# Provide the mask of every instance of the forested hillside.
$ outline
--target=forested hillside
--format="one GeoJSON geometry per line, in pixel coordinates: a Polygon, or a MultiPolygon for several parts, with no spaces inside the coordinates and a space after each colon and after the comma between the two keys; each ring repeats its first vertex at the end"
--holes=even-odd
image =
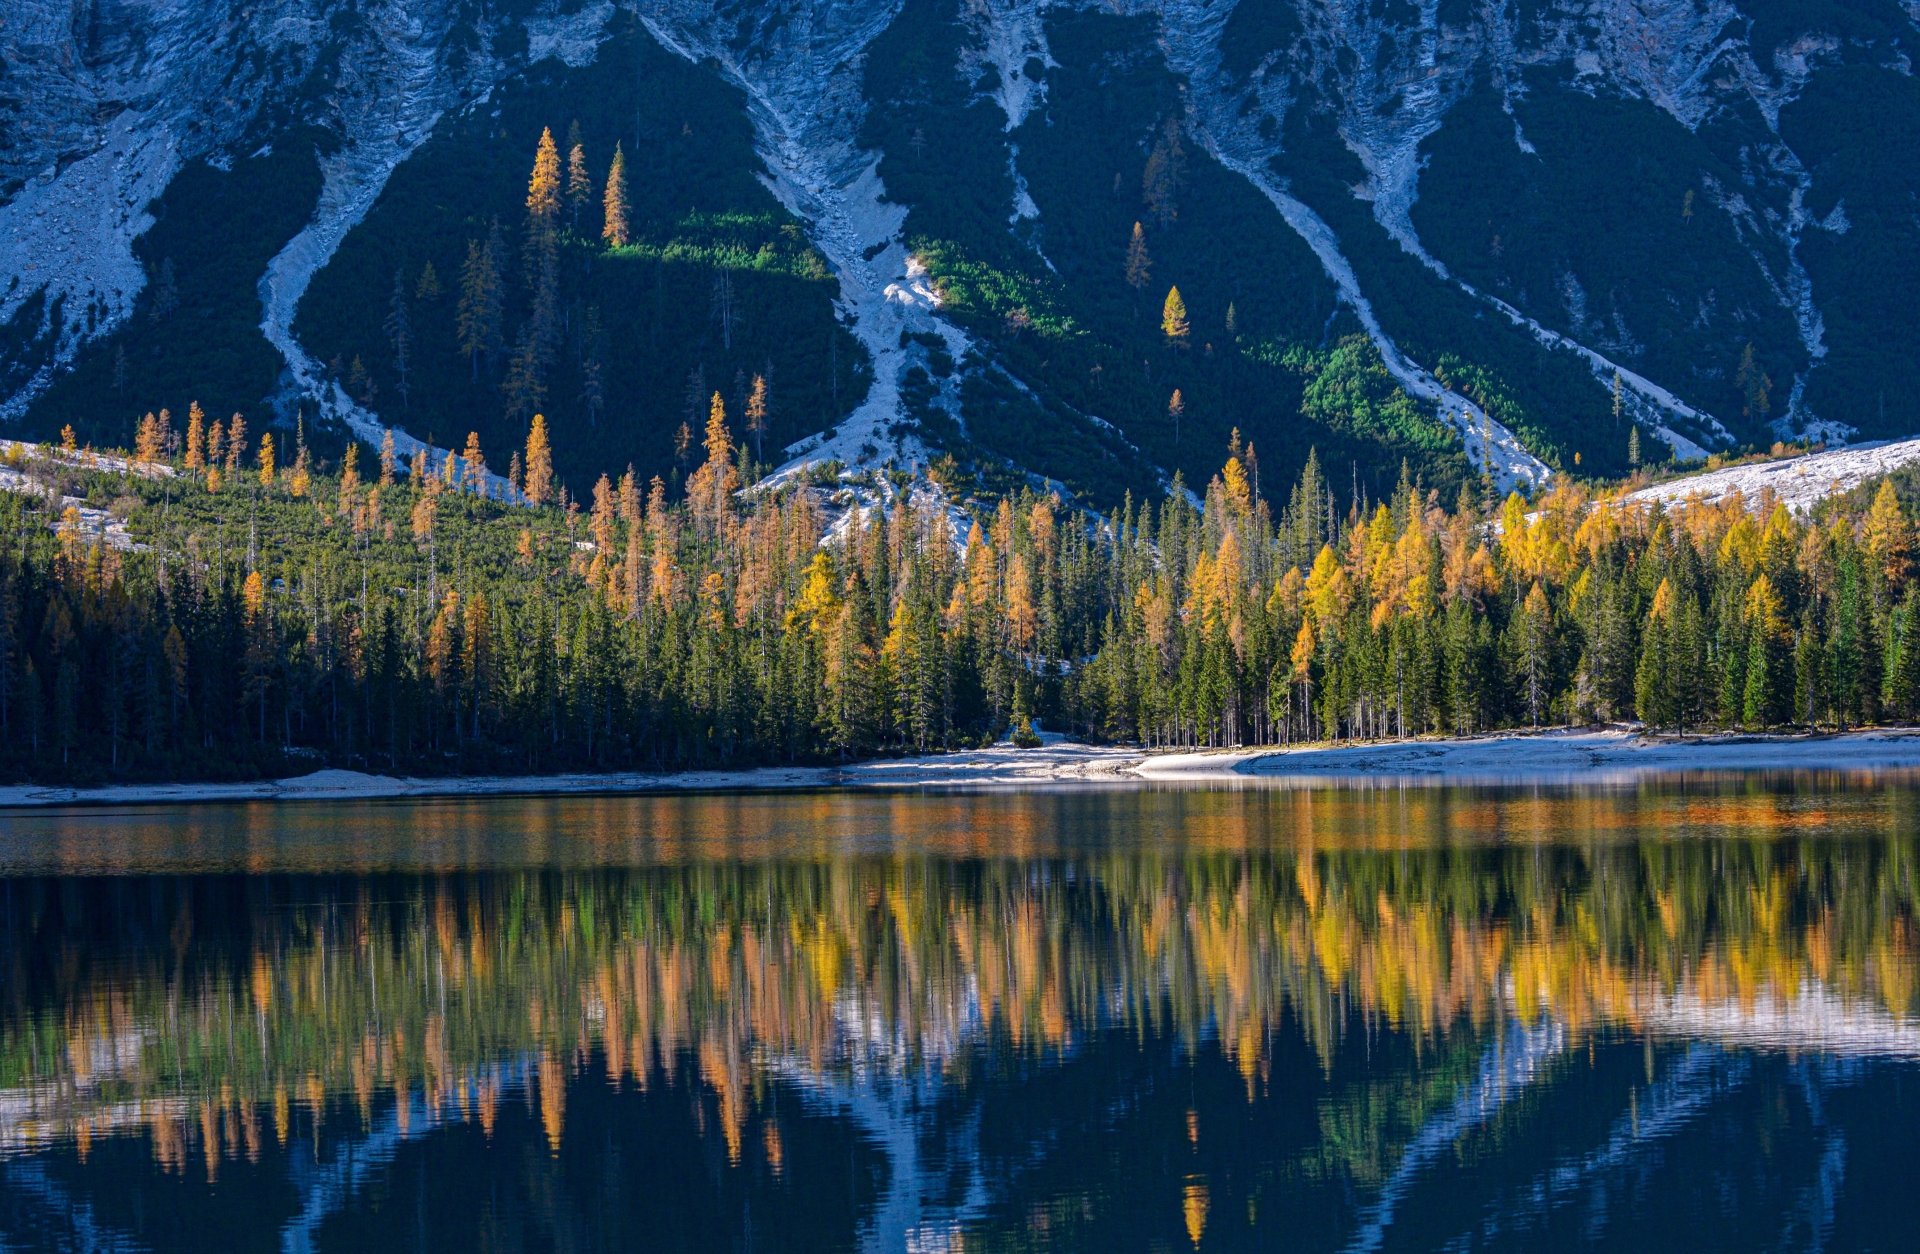
{"type": "Polygon", "coordinates": [[[1914,479],[1883,480],[1803,517],[1763,500],[1653,507],[1561,486],[1537,504],[1441,494],[1410,475],[1378,500],[1326,478],[1315,459],[1284,489],[1236,436],[1197,509],[1184,491],[1093,515],[1032,489],[994,500],[959,498],[904,474],[849,482],[826,473],[742,492],[746,462],[721,395],[711,395],[700,459],[678,491],[659,477],[603,476],[577,495],[559,481],[544,420],[503,469],[477,438],[410,477],[391,451],[350,448],[333,474],[305,446],[191,409],[184,426],[163,411],[144,419],[131,457],[12,446],[0,500],[0,757],[8,776],[75,780],[279,772],[325,763],[386,771],[465,772],[757,764],[936,749],[1025,733],[1031,719],[1093,739],[1184,745],[1401,735],[1635,717],[1665,728],[1839,726],[1920,715],[1920,584],[1912,572],[1914,479]]]}

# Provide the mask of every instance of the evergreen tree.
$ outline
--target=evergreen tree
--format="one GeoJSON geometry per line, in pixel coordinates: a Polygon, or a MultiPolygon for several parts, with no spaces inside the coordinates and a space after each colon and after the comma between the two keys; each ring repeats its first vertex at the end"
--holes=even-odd
{"type": "Polygon", "coordinates": [[[478,380],[480,358],[487,357],[491,369],[491,361],[500,344],[503,313],[503,294],[499,259],[493,239],[470,240],[461,273],[461,292],[456,313],[456,335],[461,352],[468,357],[471,377],[478,380]]]}
{"type": "Polygon", "coordinates": [[[401,398],[403,409],[410,408],[410,370],[412,335],[411,316],[408,307],[404,273],[396,268],[387,319],[384,326],[392,351],[392,364],[396,377],[396,388],[401,398]]]}

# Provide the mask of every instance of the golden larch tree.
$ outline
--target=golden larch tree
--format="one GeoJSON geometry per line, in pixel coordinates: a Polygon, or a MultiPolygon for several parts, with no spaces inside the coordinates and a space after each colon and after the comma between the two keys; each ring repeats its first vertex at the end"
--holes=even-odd
{"type": "Polygon", "coordinates": [[[545,503],[550,499],[553,489],[553,468],[546,421],[541,413],[533,416],[525,451],[523,491],[529,503],[537,506],[545,503]]]}
{"type": "Polygon", "coordinates": [[[625,157],[622,147],[616,144],[603,195],[604,222],[602,237],[612,247],[624,247],[630,240],[629,207],[625,157]]]}
{"type": "Polygon", "coordinates": [[[526,203],[530,224],[540,228],[551,229],[559,213],[561,192],[559,153],[550,128],[544,128],[537,146],[535,161],[531,173],[526,203]]]}
{"type": "Polygon", "coordinates": [[[569,155],[567,186],[566,192],[570,216],[570,229],[577,229],[579,214],[592,198],[592,186],[584,145],[577,141],[571,144],[569,155]]]}
{"type": "Polygon", "coordinates": [[[227,426],[226,468],[229,474],[237,474],[241,467],[248,444],[247,435],[247,425],[242,415],[237,412],[231,416],[227,426]]]}
{"type": "Polygon", "coordinates": [[[1190,335],[1190,326],[1186,304],[1177,286],[1171,286],[1163,304],[1162,329],[1167,340],[1176,347],[1186,347],[1190,335]]]}
{"type": "Polygon", "coordinates": [[[184,458],[184,466],[189,472],[203,469],[205,465],[205,422],[204,411],[197,401],[190,402],[184,458]]]}
{"type": "Polygon", "coordinates": [[[463,455],[465,485],[477,494],[485,495],[487,475],[487,466],[477,431],[469,432],[463,455]]]}
{"type": "Polygon", "coordinates": [[[1143,290],[1150,280],[1152,264],[1147,247],[1142,223],[1137,221],[1133,225],[1126,255],[1125,276],[1127,284],[1136,290],[1143,290]]]}

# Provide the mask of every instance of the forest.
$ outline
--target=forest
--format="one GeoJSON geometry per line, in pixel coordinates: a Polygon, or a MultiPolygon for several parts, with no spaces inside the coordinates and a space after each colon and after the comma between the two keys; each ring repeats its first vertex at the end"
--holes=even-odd
{"type": "Polygon", "coordinates": [[[1095,513],[1048,489],[982,499],[903,472],[841,478],[833,466],[758,484],[723,397],[713,395],[698,461],[678,484],[628,473],[575,493],[556,478],[551,433],[537,414],[502,472],[473,436],[459,455],[431,450],[409,468],[391,450],[350,445],[337,467],[322,467],[300,431],[249,435],[245,420],[149,414],[129,455],[8,445],[0,519],[0,754],[7,777],[72,781],[255,775],[324,766],[418,773],[679,768],[837,760],[1030,738],[1033,724],[1097,740],[1169,747],[1335,740],[1637,718],[1663,729],[1833,727],[1912,719],[1920,708],[1919,586],[1912,576],[1914,483],[1885,480],[1800,517],[1766,500],[1648,508],[1567,480],[1533,503],[1467,486],[1449,501],[1408,473],[1385,500],[1340,490],[1314,459],[1284,492],[1262,484],[1258,452],[1234,437],[1205,487],[1095,513]]]}

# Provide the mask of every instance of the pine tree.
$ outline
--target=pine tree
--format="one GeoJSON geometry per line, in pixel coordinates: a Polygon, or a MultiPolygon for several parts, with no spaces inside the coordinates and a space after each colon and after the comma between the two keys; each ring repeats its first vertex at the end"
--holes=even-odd
{"type": "Polygon", "coordinates": [[[1770,411],[1770,398],[1771,380],[1757,365],[1753,346],[1750,341],[1743,349],[1735,374],[1735,382],[1741,393],[1743,416],[1756,420],[1764,419],[1770,411]]]}
{"type": "Polygon", "coordinates": [[[546,421],[541,413],[535,413],[526,443],[524,467],[525,478],[524,491],[529,503],[536,506],[546,503],[551,497],[553,489],[553,469],[546,421]]]}
{"type": "Polygon", "coordinates": [[[505,414],[510,419],[516,419],[544,408],[547,394],[541,362],[542,354],[537,333],[532,325],[523,328],[501,389],[505,402],[505,414]]]}
{"type": "Polygon", "coordinates": [[[1137,221],[1133,224],[1126,255],[1125,276],[1127,284],[1136,290],[1143,290],[1150,280],[1152,264],[1145,240],[1143,225],[1137,221]]]}
{"type": "Polygon", "coordinates": [[[605,185],[603,203],[604,215],[603,238],[611,247],[625,247],[630,239],[628,191],[624,153],[621,145],[617,143],[605,185]]]}
{"type": "Polygon", "coordinates": [[[1186,305],[1177,286],[1172,286],[1163,304],[1162,331],[1168,342],[1175,347],[1184,348],[1188,344],[1190,329],[1186,305]]]}
{"type": "Polygon", "coordinates": [[[480,358],[487,357],[490,367],[500,342],[503,307],[503,293],[498,253],[493,238],[469,241],[467,256],[461,270],[461,293],[456,312],[456,335],[460,349],[469,359],[471,378],[478,380],[480,358]]]}
{"type": "Polygon", "coordinates": [[[393,352],[392,363],[396,376],[396,387],[401,399],[403,409],[410,408],[410,367],[412,338],[411,315],[408,307],[404,272],[396,268],[390,299],[388,317],[383,325],[393,352]]]}
{"type": "Polygon", "coordinates": [[[1535,581],[1513,621],[1515,680],[1530,725],[1537,728],[1546,712],[1551,692],[1552,615],[1550,605],[1540,583],[1535,581]]]}

